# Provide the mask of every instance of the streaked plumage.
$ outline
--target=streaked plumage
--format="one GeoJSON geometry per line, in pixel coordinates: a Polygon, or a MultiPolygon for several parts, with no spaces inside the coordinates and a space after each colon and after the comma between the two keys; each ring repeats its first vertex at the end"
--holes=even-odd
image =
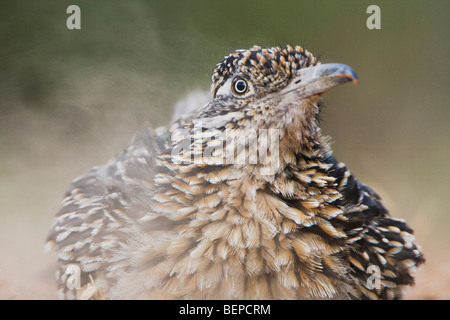
{"type": "MultiPolygon", "coordinates": [[[[168,128],[146,129],[136,137],[125,151],[104,166],[94,168],[86,175],[73,182],[52,227],[48,240],[55,245],[58,255],[58,277],[59,291],[61,298],[79,298],[92,281],[109,299],[388,299],[401,298],[403,289],[413,283],[412,271],[424,261],[410,229],[404,221],[391,217],[377,194],[355,178],[345,166],[334,158],[325,137],[321,134],[318,121],[320,95],[337,85],[357,79],[352,70],[345,65],[320,65],[312,54],[300,47],[265,49],[255,47],[230,53],[213,71],[212,99],[209,103],[182,117],[168,128]],[[279,135],[279,147],[270,174],[263,173],[267,166],[263,161],[251,162],[247,155],[245,163],[230,163],[225,145],[220,143],[225,135],[241,137],[253,132],[269,132],[273,128],[279,135]],[[81,289],[69,289],[67,266],[78,266],[81,271],[81,289]],[[379,271],[375,289],[371,285],[374,279],[371,270],[379,271]]],[[[236,157],[250,150],[255,140],[247,139],[242,147],[236,146],[236,157]]]]}

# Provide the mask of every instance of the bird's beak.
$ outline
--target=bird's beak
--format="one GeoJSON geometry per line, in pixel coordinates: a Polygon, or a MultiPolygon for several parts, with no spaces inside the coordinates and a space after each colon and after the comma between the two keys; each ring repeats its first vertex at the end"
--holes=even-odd
{"type": "Polygon", "coordinates": [[[296,75],[289,85],[282,89],[282,94],[295,93],[296,97],[303,98],[309,97],[315,95],[319,95],[341,84],[352,81],[356,84],[358,80],[356,75],[352,68],[344,64],[334,63],[322,64],[298,70],[296,75]]]}

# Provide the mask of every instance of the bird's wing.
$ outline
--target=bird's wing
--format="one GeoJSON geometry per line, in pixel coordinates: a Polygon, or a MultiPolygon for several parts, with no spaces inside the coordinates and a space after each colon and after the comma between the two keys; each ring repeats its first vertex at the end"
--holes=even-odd
{"type": "Polygon", "coordinates": [[[94,168],[87,174],[73,181],[63,201],[63,206],[56,216],[48,237],[47,247],[56,246],[58,258],[58,269],[59,294],[66,298],[80,298],[74,288],[79,286],[83,288],[89,284],[92,277],[98,285],[104,279],[104,288],[107,289],[107,283],[114,283],[115,274],[127,264],[115,260],[116,255],[126,243],[129,236],[137,226],[136,221],[151,210],[149,201],[153,193],[152,183],[155,172],[155,158],[165,146],[168,136],[167,130],[163,128],[155,130],[149,128],[137,136],[126,150],[103,166],[94,168]]]}
{"type": "Polygon", "coordinates": [[[411,274],[424,260],[419,248],[414,242],[413,230],[401,219],[392,218],[383,204],[379,195],[370,188],[357,180],[343,164],[338,162],[334,157],[330,157],[327,162],[331,164],[330,172],[336,179],[339,191],[344,195],[339,201],[344,210],[347,221],[341,225],[347,236],[348,249],[347,256],[351,272],[354,276],[360,298],[400,298],[404,287],[413,284],[414,280],[411,274]]]}

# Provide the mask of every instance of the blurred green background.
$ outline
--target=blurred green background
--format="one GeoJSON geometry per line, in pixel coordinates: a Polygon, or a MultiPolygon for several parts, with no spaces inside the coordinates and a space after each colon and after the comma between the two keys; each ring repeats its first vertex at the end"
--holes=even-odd
{"type": "Polygon", "coordinates": [[[347,85],[326,94],[323,115],[323,131],[332,137],[335,156],[348,166],[359,179],[374,188],[385,200],[393,215],[407,219],[426,248],[448,250],[450,193],[448,189],[450,153],[449,29],[450,1],[365,1],[361,0],[299,1],[217,1],[81,0],[23,1],[1,2],[0,19],[0,205],[0,253],[11,256],[0,264],[0,289],[3,281],[14,288],[2,295],[8,297],[34,297],[33,284],[41,289],[48,281],[53,259],[39,254],[48,229],[71,180],[87,171],[94,165],[102,164],[125,147],[139,127],[145,125],[159,126],[169,124],[174,104],[193,90],[209,90],[211,70],[228,52],[253,46],[302,45],[325,62],[342,62],[353,67],[360,79],[359,86],[347,85]],[[81,30],[67,30],[67,7],[73,3],[81,7],[81,30]],[[366,7],[376,3],[381,9],[381,30],[368,30],[366,7]],[[25,270],[30,260],[37,261],[40,267],[19,280],[8,274],[9,270],[25,270]],[[37,286],[35,278],[44,279],[37,286]]]}

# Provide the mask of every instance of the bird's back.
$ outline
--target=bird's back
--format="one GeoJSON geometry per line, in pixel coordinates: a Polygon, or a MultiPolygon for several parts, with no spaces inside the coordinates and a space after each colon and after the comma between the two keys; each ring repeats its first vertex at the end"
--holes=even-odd
{"type": "Polygon", "coordinates": [[[156,132],[149,127],[133,140],[129,147],[116,157],[112,159],[105,165],[92,168],[89,173],[74,180],[64,198],[61,209],[57,214],[47,238],[47,247],[55,247],[58,255],[58,267],[57,276],[60,298],[82,298],[83,292],[94,281],[105,291],[116,281],[117,273],[127,268],[127,262],[120,258],[119,254],[138,230],[140,225],[139,221],[150,209],[149,204],[154,191],[152,186],[155,173],[155,157],[164,146],[167,133],[165,128],[161,128],[156,132]]]}

